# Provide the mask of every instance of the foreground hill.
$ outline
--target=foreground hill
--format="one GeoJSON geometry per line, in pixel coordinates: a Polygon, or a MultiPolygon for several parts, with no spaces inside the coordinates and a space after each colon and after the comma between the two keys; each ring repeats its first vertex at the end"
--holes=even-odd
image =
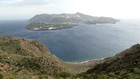
{"type": "Polygon", "coordinates": [[[50,30],[59,29],[70,28],[76,26],[81,23],[84,24],[100,24],[109,23],[113,23],[113,24],[117,22],[118,22],[118,20],[110,17],[96,17],[80,13],[70,14],[62,13],[64,14],[44,14],[36,15],[29,20],[29,26],[28,24],[26,28],[30,30],[48,30],[52,29],[50,30]]]}
{"type": "Polygon", "coordinates": [[[54,55],[50,53],[48,49],[42,44],[33,40],[29,39],[18,38],[14,37],[10,37],[0,36],[0,75],[0,79],[2,79],[1,77],[4,77],[4,79],[38,79],[47,78],[49,74],[49,76],[55,76],[65,72],[69,73],[70,70],[66,66],[61,60],[54,55]]]}
{"type": "Polygon", "coordinates": [[[140,79],[140,44],[137,44],[135,45],[130,48],[125,50],[118,54],[113,57],[108,58],[104,59],[104,62],[95,66],[94,67],[90,69],[86,72],[80,75],[83,76],[80,78],[89,79],[140,79]]]}
{"type": "Polygon", "coordinates": [[[68,63],[64,62],[58,58],[54,55],[50,53],[48,49],[42,44],[36,41],[29,39],[18,38],[14,37],[0,36],[0,79],[140,79],[140,44],[137,44],[131,47],[112,57],[106,58],[103,60],[92,61],[84,63],[68,63]],[[77,74],[74,73],[76,72],[77,74]]]}

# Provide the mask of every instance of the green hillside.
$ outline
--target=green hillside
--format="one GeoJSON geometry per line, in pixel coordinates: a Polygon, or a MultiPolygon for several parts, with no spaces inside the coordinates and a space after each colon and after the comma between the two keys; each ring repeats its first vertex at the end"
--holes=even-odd
{"type": "Polygon", "coordinates": [[[76,63],[78,64],[72,63],[67,63],[56,57],[55,55],[51,54],[49,50],[43,44],[36,41],[30,39],[18,38],[16,37],[0,36],[0,79],[140,79],[140,44],[137,44],[131,47],[112,57],[106,58],[103,60],[90,61],[85,63],[76,63]]]}
{"type": "MultiPolygon", "coordinates": [[[[58,58],[54,55],[50,53],[48,49],[42,44],[38,42],[28,39],[29,40],[25,39],[13,37],[10,37],[0,36],[0,76],[4,78],[5,79],[38,79],[47,78],[49,76],[56,76],[62,73],[66,73],[65,72],[69,73],[69,68],[66,68],[65,64],[58,58]]],[[[2,79],[1,77],[0,79],[2,79]]]]}

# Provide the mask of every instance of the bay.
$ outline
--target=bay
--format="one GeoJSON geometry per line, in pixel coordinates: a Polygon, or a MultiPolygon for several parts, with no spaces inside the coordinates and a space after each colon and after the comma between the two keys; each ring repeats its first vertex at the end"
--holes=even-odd
{"type": "Polygon", "coordinates": [[[138,20],[120,20],[122,21],[115,24],[103,24],[91,25],[81,24],[78,26],[72,28],[66,29],[57,30],[37,31],[33,31],[25,29],[25,27],[28,23],[27,20],[20,20],[18,21],[0,21],[0,35],[14,36],[27,38],[34,39],[45,44],[53,54],[65,61],[76,62],[89,60],[94,59],[99,59],[107,57],[112,56],[131,46],[135,44],[140,43],[140,21],[138,20]]]}

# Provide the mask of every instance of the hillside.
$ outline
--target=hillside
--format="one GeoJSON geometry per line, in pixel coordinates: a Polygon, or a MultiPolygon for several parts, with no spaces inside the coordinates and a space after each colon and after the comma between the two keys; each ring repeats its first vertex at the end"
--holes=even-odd
{"type": "Polygon", "coordinates": [[[30,39],[18,38],[16,37],[0,36],[0,79],[140,79],[140,44],[137,44],[131,47],[112,57],[106,58],[103,60],[96,60],[83,63],[67,63],[58,58],[54,55],[50,53],[48,49],[43,44],[36,41],[30,39]]]}
{"type": "Polygon", "coordinates": [[[76,63],[71,63],[65,62],[58,58],[49,51],[45,45],[34,40],[30,39],[21,38],[8,36],[0,36],[0,79],[20,79],[24,78],[29,79],[44,79],[49,78],[47,79],[55,78],[53,79],[58,78],[58,79],[66,76],[67,77],[73,77],[72,75],[76,74],[77,73],[83,72],[97,64],[103,61],[99,60],[100,61],[91,61],[88,63],[80,63],[74,64],[76,63]]]}
{"type": "Polygon", "coordinates": [[[88,71],[84,73],[79,75],[81,77],[85,79],[140,79],[140,44],[137,44],[135,45],[130,48],[125,50],[118,54],[113,57],[111,57],[104,59],[104,62],[95,66],[92,68],[88,70],[86,70],[88,71]]]}
{"type": "Polygon", "coordinates": [[[4,77],[4,79],[38,79],[47,78],[49,76],[55,76],[65,72],[69,73],[70,69],[66,67],[65,63],[61,62],[63,61],[61,60],[54,55],[50,53],[48,49],[42,44],[33,40],[29,39],[27,39],[12,37],[0,36],[0,75],[0,79],[2,79],[1,77],[4,77]]]}

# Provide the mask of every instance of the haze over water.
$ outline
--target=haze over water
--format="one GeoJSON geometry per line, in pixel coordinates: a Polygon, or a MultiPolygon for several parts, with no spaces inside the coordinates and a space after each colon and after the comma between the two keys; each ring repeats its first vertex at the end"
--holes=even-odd
{"type": "Polygon", "coordinates": [[[73,27],[75,28],[57,30],[39,31],[34,31],[26,30],[25,27],[27,23],[27,21],[1,21],[0,24],[0,35],[16,36],[21,37],[34,39],[39,41],[43,43],[48,47],[51,52],[60,58],[66,61],[82,61],[94,59],[99,59],[115,55],[117,53],[137,43],[140,43],[140,21],[132,20],[120,20],[122,21],[116,24],[104,24],[90,25],[82,24],[79,26],[73,27]]]}

